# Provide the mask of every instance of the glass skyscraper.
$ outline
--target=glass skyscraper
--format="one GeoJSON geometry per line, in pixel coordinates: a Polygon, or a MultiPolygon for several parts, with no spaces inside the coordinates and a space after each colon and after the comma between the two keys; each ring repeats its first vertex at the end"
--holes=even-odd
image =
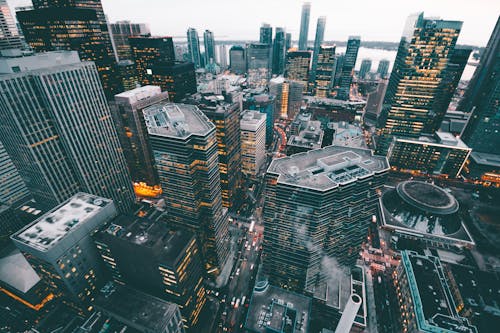
{"type": "Polygon", "coordinates": [[[308,36],[309,25],[310,15],[311,3],[307,2],[305,2],[302,7],[301,18],[300,30],[299,41],[299,50],[307,50],[308,36]]]}
{"type": "Polygon", "coordinates": [[[358,52],[360,45],[360,37],[355,36],[351,36],[348,40],[347,45],[346,52],[343,58],[342,68],[341,70],[339,82],[339,89],[337,98],[343,100],[349,100],[350,92],[350,86],[351,86],[354,69],[356,63],[358,52]]]}
{"type": "Polygon", "coordinates": [[[317,23],[315,39],[314,44],[314,48],[312,58],[311,72],[310,74],[309,81],[312,88],[316,79],[316,71],[317,69],[319,52],[324,39],[324,34],[326,22],[326,17],[322,16],[318,18],[317,23]]]}
{"type": "Polygon", "coordinates": [[[284,29],[280,27],[276,27],[275,31],[275,35],[273,47],[272,58],[273,56],[272,65],[272,73],[280,75],[284,73],[285,68],[285,64],[286,44],[285,46],[286,38],[286,34],[284,29]]]}
{"type": "Polygon", "coordinates": [[[187,31],[187,35],[188,49],[191,62],[193,62],[195,66],[195,68],[200,68],[201,66],[201,59],[200,48],[199,37],[197,31],[193,28],[189,28],[187,31]]]}
{"type": "Polygon", "coordinates": [[[335,46],[328,47],[324,47],[320,46],[318,53],[316,73],[315,77],[314,86],[314,92],[315,96],[325,98],[330,97],[331,92],[334,78],[335,68],[335,46]]]}
{"type": "Polygon", "coordinates": [[[205,30],[204,35],[204,48],[205,62],[205,66],[209,65],[211,62],[215,62],[215,43],[214,39],[213,32],[209,31],[210,30],[205,30]]]}
{"type": "Polygon", "coordinates": [[[132,23],[129,21],[118,21],[118,22],[110,24],[111,32],[115,50],[118,60],[122,60],[133,59],[129,42],[129,37],[135,36],[148,35],[150,34],[150,30],[147,24],[141,23],[132,23]]]}
{"type": "Polygon", "coordinates": [[[272,44],[272,28],[269,24],[265,23],[264,22],[260,28],[260,37],[259,42],[265,44],[272,44]]]}

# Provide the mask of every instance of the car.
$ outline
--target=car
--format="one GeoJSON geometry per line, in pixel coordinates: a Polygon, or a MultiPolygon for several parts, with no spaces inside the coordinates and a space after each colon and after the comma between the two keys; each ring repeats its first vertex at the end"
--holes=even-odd
{"type": "Polygon", "coordinates": [[[253,270],[254,268],[254,264],[252,264],[250,268],[250,270],[253,270]]]}
{"type": "Polygon", "coordinates": [[[237,277],[240,273],[240,268],[238,268],[235,274],[237,277]]]}
{"type": "Polygon", "coordinates": [[[233,297],[231,302],[231,306],[234,306],[236,299],[236,297],[233,297]]]}

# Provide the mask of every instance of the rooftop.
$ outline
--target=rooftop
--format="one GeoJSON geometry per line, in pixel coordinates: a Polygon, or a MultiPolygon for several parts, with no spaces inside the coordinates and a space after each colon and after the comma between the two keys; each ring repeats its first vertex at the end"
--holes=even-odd
{"type": "Polygon", "coordinates": [[[250,130],[254,131],[261,126],[260,125],[266,122],[266,114],[253,110],[247,110],[243,112],[242,117],[240,121],[240,128],[243,130],[250,130]]]}
{"type": "Polygon", "coordinates": [[[8,74],[50,68],[60,66],[80,63],[80,59],[76,51],[54,51],[50,52],[38,53],[14,57],[0,57],[0,74],[8,74]]]}
{"type": "Polygon", "coordinates": [[[323,131],[321,128],[321,121],[308,121],[308,122],[304,129],[301,130],[298,135],[292,135],[288,141],[286,145],[290,145],[303,147],[307,147],[311,149],[316,149],[321,147],[323,136],[323,131]]]}
{"type": "Polygon", "coordinates": [[[366,143],[364,135],[362,130],[359,126],[350,124],[342,121],[343,122],[333,122],[328,124],[328,128],[333,129],[334,131],[333,141],[332,143],[333,145],[342,146],[364,148],[366,148],[366,143]]]}
{"type": "Polygon", "coordinates": [[[329,146],[320,149],[310,150],[306,152],[296,154],[291,156],[273,160],[268,169],[268,173],[279,174],[278,182],[292,185],[300,187],[305,187],[317,190],[324,191],[362,179],[386,171],[390,168],[386,157],[373,155],[370,149],[353,148],[333,146],[329,146]]]}
{"type": "Polygon", "coordinates": [[[245,324],[245,327],[252,332],[263,333],[271,332],[282,333],[289,333],[308,332],[311,307],[312,302],[311,298],[276,287],[268,285],[263,291],[254,291],[251,299],[245,324]]]}
{"type": "Polygon", "coordinates": [[[22,253],[17,248],[8,251],[0,256],[0,281],[21,292],[22,293],[26,293],[41,280],[40,278],[28,262],[22,253]]]}
{"type": "Polygon", "coordinates": [[[422,136],[417,139],[397,138],[397,141],[410,142],[410,143],[426,145],[431,144],[436,146],[445,147],[452,147],[461,149],[470,150],[470,148],[461,140],[459,138],[448,132],[435,132],[434,136],[426,135],[422,136]]]}
{"type": "Polygon", "coordinates": [[[458,315],[455,304],[442,267],[439,259],[431,256],[425,256],[412,252],[406,251],[402,251],[401,256],[407,278],[416,316],[416,321],[421,332],[441,332],[448,329],[450,332],[473,333],[477,332],[476,328],[468,323],[468,321],[458,315]]]}
{"type": "Polygon", "coordinates": [[[143,112],[149,134],[154,135],[175,138],[186,138],[192,135],[206,135],[211,131],[215,129],[215,125],[208,119],[204,113],[199,110],[197,106],[185,104],[163,102],[145,108],[143,112]]]}
{"type": "Polygon", "coordinates": [[[103,208],[113,204],[112,200],[81,192],[75,195],[60,205],[38,218],[31,224],[18,231],[10,237],[40,251],[46,251],[54,246],[62,239],[71,233],[93,217],[98,212],[103,208]]]}
{"type": "Polygon", "coordinates": [[[404,181],[397,185],[396,189],[401,198],[410,205],[430,213],[443,215],[444,214],[451,214],[457,212],[459,208],[459,205],[457,201],[453,196],[434,184],[420,181],[404,181]]]}
{"type": "Polygon", "coordinates": [[[477,164],[495,167],[500,168],[500,155],[484,153],[476,152],[472,152],[470,156],[477,164]]]}
{"type": "Polygon", "coordinates": [[[103,292],[95,299],[95,304],[98,309],[101,309],[112,316],[116,316],[120,320],[124,319],[133,323],[136,325],[147,328],[151,332],[165,332],[168,324],[170,320],[177,310],[177,305],[124,286],[118,285],[108,285],[100,291],[103,292]]]}
{"type": "Polygon", "coordinates": [[[134,103],[151,97],[157,95],[161,93],[161,88],[158,86],[147,85],[133,89],[115,95],[115,99],[125,99],[129,100],[129,103],[134,103]]]}

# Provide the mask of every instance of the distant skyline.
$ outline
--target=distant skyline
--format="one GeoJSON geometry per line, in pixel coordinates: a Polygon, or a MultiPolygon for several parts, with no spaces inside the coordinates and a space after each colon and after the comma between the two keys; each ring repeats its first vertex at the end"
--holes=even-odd
{"type": "MultiPolygon", "coordinates": [[[[238,0],[215,0],[209,1],[191,0],[173,1],[155,0],[102,0],[104,10],[110,22],[121,20],[128,20],[139,23],[148,23],[153,35],[167,35],[175,37],[185,37],[188,27],[194,27],[200,32],[208,29],[214,32],[215,40],[259,40],[259,26],[265,22],[274,27],[283,27],[292,34],[293,40],[298,41],[301,9],[303,0],[255,0],[250,2],[238,0]]],[[[423,11],[426,17],[438,17],[449,20],[458,20],[464,22],[458,43],[485,46],[488,40],[500,13],[500,1],[494,0],[411,0],[383,0],[377,1],[369,0],[347,1],[311,0],[311,16],[308,41],[313,42],[317,18],[322,15],[327,17],[325,40],[347,40],[349,35],[359,35],[363,41],[378,41],[399,42],[406,19],[412,13],[423,11]]],[[[31,5],[31,0],[8,0],[10,7],[31,5]]]]}

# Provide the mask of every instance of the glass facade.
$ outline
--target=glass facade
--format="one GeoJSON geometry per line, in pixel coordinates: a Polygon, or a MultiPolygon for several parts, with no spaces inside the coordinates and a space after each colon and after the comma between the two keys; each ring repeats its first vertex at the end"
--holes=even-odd
{"type": "Polygon", "coordinates": [[[349,38],[347,44],[346,52],[343,58],[339,81],[339,86],[337,98],[343,100],[349,100],[350,92],[350,86],[351,86],[354,69],[356,63],[358,52],[360,45],[360,37],[353,36],[349,38]]]}
{"type": "Polygon", "coordinates": [[[335,46],[329,47],[323,47],[321,46],[318,51],[317,64],[314,85],[314,92],[315,96],[323,98],[327,98],[331,96],[331,92],[333,87],[334,74],[335,70],[335,46]]]}

